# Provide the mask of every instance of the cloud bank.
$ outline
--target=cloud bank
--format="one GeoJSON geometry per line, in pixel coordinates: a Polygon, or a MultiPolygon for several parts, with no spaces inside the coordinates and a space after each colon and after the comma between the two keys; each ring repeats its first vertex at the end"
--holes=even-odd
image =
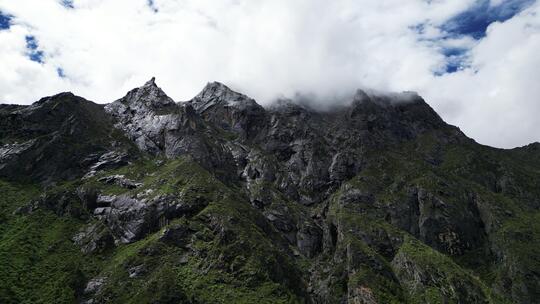
{"type": "Polygon", "coordinates": [[[309,93],[330,101],[357,88],[367,88],[382,91],[417,91],[450,123],[457,125],[467,134],[481,143],[501,147],[513,147],[540,140],[540,10],[540,1],[526,0],[365,0],[361,1],[285,0],[184,0],[71,0],[0,0],[0,102],[28,104],[44,96],[68,90],[97,102],[111,102],[155,75],[160,86],[175,100],[189,100],[209,81],[221,81],[265,104],[280,96],[293,96],[298,92],[309,93]]]}

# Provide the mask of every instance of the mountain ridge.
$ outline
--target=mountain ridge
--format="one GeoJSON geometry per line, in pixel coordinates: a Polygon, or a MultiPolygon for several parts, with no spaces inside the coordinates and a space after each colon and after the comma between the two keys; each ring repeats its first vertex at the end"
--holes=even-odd
{"type": "Polygon", "coordinates": [[[540,295],[539,277],[540,159],[536,143],[507,151],[480,145],[442,119],[418,94],[374,95],[358,90],[348,104],[322,110],[284,100],[266,107],[218,82],[211,82],[189,102],[174,102],[152,79],[114,102],[101,106],[69,93],[60,93],[27,106],[0,105],[0,186],[7,198],[1,199],[0,250],[0,273],[7,283],[0,288],[0,301],[8,303],[26,301],[100,303],[254,303],[533,303],[540,295]]]}

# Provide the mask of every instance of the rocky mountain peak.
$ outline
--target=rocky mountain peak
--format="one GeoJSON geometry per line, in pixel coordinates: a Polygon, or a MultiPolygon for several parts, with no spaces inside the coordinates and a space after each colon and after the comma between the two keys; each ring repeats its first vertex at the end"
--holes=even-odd
{"type": "Polygon", "coordinates": [[[28,109],[35,109],[43,107],[49,108],[56,108],[62,105],[68,105],[68,106],[83,102],[85,99],[81,97],[75,95],[71,92],[63,92],[54,95],[42,98],[38,101],[29,106],[28,109]]]}
{"type": "Polygon", "coordinates": [[[193,106],[199,113],[203,113],[210,108],[218,104],[234,106],[246,104],[257,104],[254,100],[245,95],[232,90],[227,86],[222,83],[218,82],[209,82],[197,96],[193,98],[190,102],[193,106]]]}
{"type": "Polygon", "coordinates": [[[160,87],[158,87],[155,81],[155,77],[153,77],[142,86],[134,89],[128,92],[124,97],[108,106],[112,106],[116,103],[121,103],[133,109],[158,109],[173,106],[176,104],[170,97],[168,97],[165,93],[160,87]]]}
{"type": "Polygon", "coordinates": [[[155,77],[152,77],[150,80],[145,83],[144,87],[157,87],[156,83],[155,82],[155,77]]]}
{"type": "Polygon", "coordinates": [[[60,99],[76,97],[75,96],[72,92],[63,92],[50,96],[41,98],[40,100],[33,104],[42,104],[51,101],[60,99]]]}

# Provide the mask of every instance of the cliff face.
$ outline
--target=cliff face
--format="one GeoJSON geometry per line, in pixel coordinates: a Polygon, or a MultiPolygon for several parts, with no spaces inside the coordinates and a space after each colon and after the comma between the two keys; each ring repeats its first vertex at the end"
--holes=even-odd
{"type": "Polygon", "coordinates": [[[0,275],[5,282],[0,286],[0,302],[177,303],[535,303],[540,296],[540,155],[537,143],[515,150],[500,150],[476,144],[456,128],[445,123],[421,97],[410,93],[392,96],[373,96],[360,91],[347,104],[319,111],[284,99],[265,109],[254,100],[219,83],[210,83],[189,102],[175,103],[152,80],[104,107],[68,93],[47,97],[30,106],[0,105],[0,275]]]}

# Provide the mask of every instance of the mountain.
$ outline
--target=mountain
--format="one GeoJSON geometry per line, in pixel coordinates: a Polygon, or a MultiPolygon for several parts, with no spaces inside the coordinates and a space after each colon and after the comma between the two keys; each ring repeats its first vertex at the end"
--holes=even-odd
{"type": "Polygon", "coordinates": [[[211,82],[189,102],[174,102],[151,80],[111,103],[102,106],[67,92],[44,98],[29,106],[0,104],[0,303],[390,303],[538,303],[540,294],[540,143],[505,151],[480,145],[446,122],[417,94],[374,95],[358,90],[349,102],[322,110],[283,99],[267,107],[221,83],[211,82]]]}

